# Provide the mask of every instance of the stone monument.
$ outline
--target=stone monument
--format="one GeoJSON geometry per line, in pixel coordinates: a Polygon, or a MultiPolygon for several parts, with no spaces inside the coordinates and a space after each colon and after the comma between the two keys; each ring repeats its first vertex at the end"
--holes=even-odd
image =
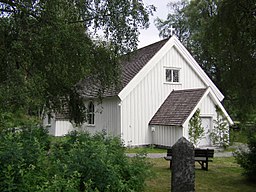
{"type": "Polygon", "coordinates": [[[174,192],[195,192],[195,169],[194,152],[194,148],[193,144],[186,139],[187,138],[182,137],[173,145],[172,150],[172,170],[171,191],[174,192]]]}

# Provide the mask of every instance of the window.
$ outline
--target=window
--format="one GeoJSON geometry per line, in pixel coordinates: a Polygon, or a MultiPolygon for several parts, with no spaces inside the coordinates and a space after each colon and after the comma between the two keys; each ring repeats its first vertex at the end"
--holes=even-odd
{"type": "Polygon", "coordinates": [[[176,83],[180,82],[179,75],[179,69],[165,69],[166,81],[167,82],[176,83]]]}
{"type": "Polygon", "coordinates": [[[47,115],[47,124],[50,125],[51,123],[51,119],[52,117],[50,113],[47,115]]]}
{"type": "Polygon", "coordinates": [[[88,106],[88,124],[93,125],[94,123],[94,106],[93,102],[90,102],[88,106]]]}

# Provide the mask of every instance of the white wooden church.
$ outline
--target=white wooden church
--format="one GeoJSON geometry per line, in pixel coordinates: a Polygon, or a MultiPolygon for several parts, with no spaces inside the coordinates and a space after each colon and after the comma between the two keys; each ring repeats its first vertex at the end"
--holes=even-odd
{"type": "Polygon", "coordinates": [[[214,126],[214,120],[216,120],[216,105],[220,108],[228,121],[229,125],[234,124],[221,103],[224,98],[223,94],[219,90],[205,73],[187,50],[174,34],[170,39],[163,40],[137,50],[133,53],[129,59],[121,63],[121,75],[120,73],[121,88],[117,90],[106,90],[103,94],[103,101],[98,103],[97,96],[98,87],[87,79],[81,82],[82,89],[81,93],[88,108],[88,121],[79,128],[74,128],[67,118],[60,115],[56,115],[51,119],[46,118],[44,124],[48,126],[50,134],[57,136],[62,136],[75,129],[85,130],[92,133],[104,131],[109,135],[120,136],[126,146],[137,146],[153,144],[164,146],[171,146],[182,136],[188,138],[188,131],[189,121],[197,109],[200,109],[200,115],[205,132],[205,137],[200,141],[199,146],[211,146],[211,141],[209,136],[209,132],[214,126]]]}

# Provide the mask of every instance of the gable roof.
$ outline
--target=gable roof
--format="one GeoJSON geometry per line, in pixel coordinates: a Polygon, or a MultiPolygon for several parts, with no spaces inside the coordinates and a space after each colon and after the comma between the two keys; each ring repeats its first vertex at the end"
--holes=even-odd
{"type": "Polygon", "coordinates": [[[128,55],[128,59],[123,60],[123,61],[121,64],[121,70],[122,74],[121,75],[123,85],[123,89],[138,73],[149,61],[165,44],[168,40],[169,39],[165,39],[147,46],[137,50],[137,51],[131,53],[131,55],[128,55]]]}
{"type": "Polygon", "coordinates": [[[121,70],[120,79],[120,84],[117,86],[113,86],[104,90],[103,91],[100,82],[96,79],[92,77],[88,77],[78,83],[78,91],[82,97],[89,98],[94,98],[98,97],[100,91],[102,97],[107,97],[118,96],[122,100],[134,89],[148,73],[161,58],[173,47],[180,53],[190,66],[198,75],[200,79],[204,82],[206,86],[210,87],[220,102],[224,99],[223,95],[215,85],[198,64],[187,50],[178,39],[174,34],[170,39],[166,39],[147,46],[137,50],[133,52],[128,55],[124,56],[120,64],[120,72],[121,70]]]}
{"type": "Polygon", "coordinates": [[[162,57],[173,47],[175,47],[177,51],[178,51],[188,64],[195,72],[198,76],[205,84],[207,87],[211,87],[214,93],[221,102],[224,98],[223,94],[222,94],[216,86],[207,75],[199,65],[188,51],[182,44],[174,34],[162,47],[158,52],[154,54],[154,56],[148,61],[147,65],[144,66],[137,75],[134,76],[131,80],[121,91],[118,95],[121,100],[123,100],[141,81],[162,57]]]}
{"type": "MultiPolygon", "coordinates": [[[[105,97],[117,96],[118,94],[139,72],[149,61],[164,45],[168,40],[169,39],[165,39],[160,41],[139,49],[131,53],[124,56],[123,56],[122,60],[120,64],[120,72],[121,70],[120,79],[120,85],[116,87],[114,86],[103,91],[102,96],[105,97]]],[[[85,78],[85,79],[78,83],[79,88],[80,86],[79,92],[83,97],[88,98],[93,98],[97,97],[99,92],[101,89],[100,82],[96,80],[97,79],[90,77],[85,78]]]]}
{"type": "Polygon", "coordinates": [[[206,91],[208,89],[189,89],[187,90],[176,90],[172,91],[164,102],[153,117],[149,123],[151,125],[155,125],[176,126],[182,126],[201,99],[206,91]]]}

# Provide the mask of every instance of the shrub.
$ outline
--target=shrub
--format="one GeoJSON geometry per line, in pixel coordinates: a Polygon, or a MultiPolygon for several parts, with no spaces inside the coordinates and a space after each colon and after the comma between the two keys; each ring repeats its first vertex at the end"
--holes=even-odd
{"type": "Polygon", "coordinates": [[[66,192],[93,191],[116,191],[120,192],[133,191],[142,191],[145,179],[149,176],[150,165],[146,161],[144,155],[139,155],[134,158],[128,158],[125,154],[125,150],[120,139],[115,137],[107,137],[103,134],[97,134],[93,136],[87,133],[73,132],[68,135],[63,139],[57,140],[50,145],[49,143],[50,137],[43,128],[36,126],[21,128],[15,130],[11,129],[4,129],[0,135],[0,191],[38,191],[42,192],[61,191],[66,192]]]}
{"type": "Polygon", "coordinates": [[[256,125],[255,123],[253,128],[252,126],[249,130],[248,135],[248,148],[249,150],[242,149],[236,152],[235,153],[235,157],[237,162],[244,170],[244,174],[249,180],[256,181],[256,125]]]}
{"type": "MultiPolygon", "coordinates": [[[[142,191],[144,182],[148,175],[150,165],[145,161],[145,157],[141,156],[137,156],[136,158],[129,159],[125,154],[125,150],[119,138],[113,138],[107,137],[103,134],[97,134],[93,136],[87,133],[72,132],[72,133],[66,136],[66,139],[52,147],[50,156],[52,164],[55,168],[51,168],[59,178],[63,178],[70,180],[75,177],[76,179],[76,185],[75,189],[78,191],[96,191],[94,190],[103,191],[142,191]]],[[[66,189],[64,185],[62,189],[66,189]]]]}
{"type": "Polygon", "coordinates": [[[41,127],[35,126],[29,127],[21,127],[18,129],[4,129],[0,135],[0,191],[19,191],[22,189],[25,191],[34,191],[36,186],[33,183],[37,182],[37,178],[41,180],[44,177],[42,173],[43,170],[41,165],[49,147],[47,131],[41,127]]]}
{"type": "Polygon", "coordinates": [[[3,130],[7,129],[21,127],[30,127],[38,123],[40,123],[39,122],[38,118],[33,117],[26,115],[21,111],[15,111],[15,113],[9,112],[4,111],[0,109],[0,134],[3,130]]]}

